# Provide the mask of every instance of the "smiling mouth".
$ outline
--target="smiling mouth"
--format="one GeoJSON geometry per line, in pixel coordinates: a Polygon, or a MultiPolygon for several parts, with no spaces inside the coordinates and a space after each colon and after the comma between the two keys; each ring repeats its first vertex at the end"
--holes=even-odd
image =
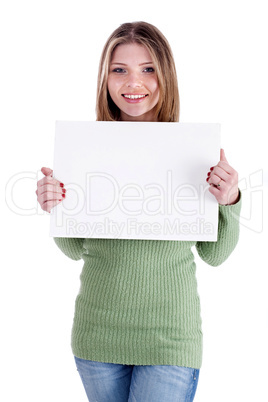
{"type": "Polygon", "coordinates": [[[122,94],[123,97],[129,99],[140,99],[144,98],[148,96],[148,94],[132,95],[134,94],[122,94]]]}

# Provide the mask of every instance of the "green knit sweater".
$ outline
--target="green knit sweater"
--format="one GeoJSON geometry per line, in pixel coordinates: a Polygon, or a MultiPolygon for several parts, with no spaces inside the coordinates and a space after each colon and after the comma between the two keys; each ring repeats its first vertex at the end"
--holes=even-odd
{"type": "Polygon", "coordinates": [[[152,240],[106,239],[54,238],[57,245],[67,256],[75,260],[84,259],[84,265],[81,275],[81,286],[76,301],[72,335],[72,349],[75,356],[95,361],[135,365],[176,365],[197,368],[201,368],[202,356],[202,336],[199,295],[197,290],[196,267],[191,249],[195,245],[200,257],[210,265],[217,266],[223,263],[235,248],[239,235],[239,223],[236,217],[240,215],[241,201],[231,206],[219,206],[218,242],[208,242],[152,240]]]}

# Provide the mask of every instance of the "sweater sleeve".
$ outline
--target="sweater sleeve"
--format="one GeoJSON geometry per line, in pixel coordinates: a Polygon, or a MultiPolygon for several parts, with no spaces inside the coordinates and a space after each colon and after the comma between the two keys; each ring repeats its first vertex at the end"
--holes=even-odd
{"type": "Polygon", "coordinates": [[[216,242],[197,242],[196,247],[198,253],[201,258],[207,263],[212,266],[219,266],[228,258],[235,248],[237,244],[239,237],[239,219],[241,208],[241,192],[240,197],[238,202],[236,204],[227,206],[219,205],[218,237],[216,242]]]}
{"type": "Polygon", "coordinates": [[[66,256],[74,260],[80,260],[82,257],[82,255],[85,250],[83,246],[84,240],[83,238],[60,238],[54,237],[54,240],[57,245],[66,256]]]}

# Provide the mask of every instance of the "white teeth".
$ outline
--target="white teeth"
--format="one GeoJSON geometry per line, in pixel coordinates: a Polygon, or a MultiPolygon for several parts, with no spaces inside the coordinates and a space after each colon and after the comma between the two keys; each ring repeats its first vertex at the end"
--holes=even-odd
{"type": "Polygon", "coordinates": [[[125,97],[129,99],[136,99],[143,98],[147,95],[122,95],[125,97]]]}

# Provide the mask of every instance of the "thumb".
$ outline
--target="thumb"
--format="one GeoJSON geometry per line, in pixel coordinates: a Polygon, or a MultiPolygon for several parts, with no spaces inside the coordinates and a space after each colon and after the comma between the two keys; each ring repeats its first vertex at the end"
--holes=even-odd
{"type": "Polygon", "coordinates": [[[220,152],[220,161],[224,161],[228,163],[228,162],[226,158],[225,153],[223,149],[221,149],[220,152]]]}
{"type": "Polygon", "coordinates": [[[42,166],[41,171],[45,176],[50,176],[52,177],[53,172],[54,171],[49,168],[43,167],[42,166]]]}

